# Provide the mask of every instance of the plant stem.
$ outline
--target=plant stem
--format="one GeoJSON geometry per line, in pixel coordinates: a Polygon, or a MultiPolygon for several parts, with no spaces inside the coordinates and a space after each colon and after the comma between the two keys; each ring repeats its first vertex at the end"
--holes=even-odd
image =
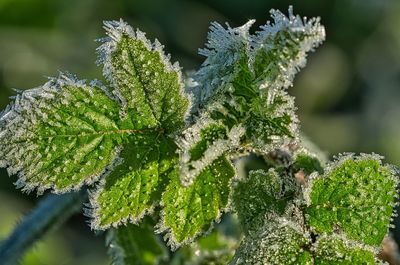
{"type": "Polygon", "coordinates": [[[0,263],[4,265],[12,265],[17,264],[20,258],[35,242],[43,237],[50,231],[56,228],[66,221],[68,218],[79,210],[82,204],[87,199],[87,191],[83,188],[81,191],[77,192],[59,195],[50,195],[41,201],[35,209],[20,222],[8,238],[1,242],[0,247],[0,263]]]}

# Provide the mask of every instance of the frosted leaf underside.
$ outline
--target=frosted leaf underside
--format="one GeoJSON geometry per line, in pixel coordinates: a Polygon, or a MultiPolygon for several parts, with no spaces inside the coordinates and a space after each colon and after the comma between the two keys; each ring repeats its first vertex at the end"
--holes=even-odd
{"type": "Polygon", "coordinates": [[[232,265],[247,264],[268,264],[275,265],[288,264],[311,265],[313,264],[311,255],[309,251],[305,249],[311,240],[305,235],[303,233],[298,225],[284,218],[276,217],[266,219],[265,226],[260,228],[258,231],[254,231],[245,237],[237,250],[231,263],[232,265]]]}
{"type": "Polygon", "coordinates": [[[375,258],[375,254],[361,245],[350,241],[345,238],[338,236],[330,236],[322,235],[313,246],[313,250],[314,260],[316,265],[334,265],[338,264],[349,265],[358,264],[373,265],[378,264],[375,258]]]}
{"type": "Polygon", "coordinates": [[[179,177],[172,179],[162,197],[163,210],[162,213],[162,222],[159,230],[168,232],[167,237],[172,248],[178,247],[182,244],[193,240],[200,232],[207,231],[210,227],[213,221],[218,219],[227,205],[228,201],[230,180],[235,174],[234,169],[229,161],[222,157],[216,160],[203,171],[190,186],[186,187],[181,185],[179,177]]]}
{"type": "Polygon", "coordinates": [[[232,200],[234,210],[237,214],[241,224],[246,230],[246,232],[251,229],[253,230],[258,228],[263,223],[265,214],[283,214],[284,211],[288,203],[293,196],[289,195],[294,192],[290,187],[284,184],[283,177],[278,174],[275,170],[271,169],[268,171],[260,170],[250,171],[249,176],[245,179],[236,181],[233,189],[232,200]]]}
{"type": "Polygon", "coordinates": [[[364,155],[356,158],[349,156],[340,158],[338,162],[331,165],[331,170],[323,177],[312,180],[310,187],[309,201],[310,205],[306,210],[307,223],[318,232],[331,232],[338,229],[346,234],[349,239],[358,240],[368,245],[379,246],[388,231],[395,203],[397,181],[392,170],[387,166],[383,166],[378,157],[364,155]]]}

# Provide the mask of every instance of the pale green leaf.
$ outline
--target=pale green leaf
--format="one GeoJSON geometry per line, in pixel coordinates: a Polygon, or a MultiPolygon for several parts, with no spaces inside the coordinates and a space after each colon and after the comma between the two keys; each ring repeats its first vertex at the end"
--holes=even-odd
{"type": "Polygon", "coordinates": [[[111,229],[108,232],[107,239],[108,251],[112,258],[113,265],[153,265],[158,264],[159,261],[165,259],[167,255],[167,251],[162,243],[154,232],[150,220],[143,220],[144,221],[139,225],[130,224],[111,229]]]}
{"type": "Polygon", "coordinates": [[[279,265],[285,264],[302,265],[310,265],[314,264],[310,252],[306,249],[311,240],[308,235],[304,233],[299,225],[282,217],[278,217],[274,215],[270,215],[265,221],[264,226],[246,235],[238,249],[237,249],[234,257],[231,263],[232,265],[247,264],[264,265],[262,264],[279,265]]]}
{"type": "Polygon", "coordinates": [[[244,129],[237,125],[230,130],[221,122],[217,122],[211,119],[199,119],[194,125],[186,129],[178,140],[180,161],[179,161],[181,181],[185,186],[191,185],[196,177],[216,160],[222,157],[229,156],[230,151],[234,150],[239,147],[240,139],[244,133],[244,129]]]}
{"type": "Polygon", "coordinates": [[[375,257],[375,253],[374,253],[369,249],[362,245],[354,241],[350,241],[342,236],[334,235],[321,235],[317,240],[312,247],[314,259],[316,265],[334,265],[338,264],[349,265],[357,264],[372,265],[379,264],[375,257]]]}
{"type": "Polygon", "coordinates": [[[319,18],[303,19],[298,15],[293,15],[293,8],[289,6],[289,15],[286,16],[278,10],[271,10],[270,12],[274,22],[261,26],[261,30],[257,33],[253,40],[253,51],[254,71],[256,79],[261,85],[262,88],[271,89],[279,89],[291,87],[294,77],[299,69],[305,66],[307,53],[311,51],[319,45],[325,38],[325,32],[324,27],[320,25],[319,18]]]}
{"type": "Polygon", "coordinates": [[[214,229],[211,233],[200,238],[195,242],[181,248],[176,252],[175,252],[172,260],[167,264],[176,265],[224,265],[229,263],[233,256],[238,242],[234,238],[228,237],[221,233],[218,229],[214,229]]]}
{"type": "Polygon", "coordinates": [[[229,88],[229,85],[236,76],[240,65],[239,61],[241,61],[243,57],[247,57],[247,54],[250,48],[250,38],[249,29],[255,21],[251,20],[239,28],[231,28],[228,24],[226,29],[216,22],[211,23],[210,30],[208,36],[208,40],[204,49],[200,49],[200,54],[206,57],[206,59],[203,63],[201,68],[194,74],[193,78],[199,84],[193,88],[194,97],[197,102],[195,102],[195,107],[203,107],[210,98],[229,88]]]}
{"type": "Polygon", "coordinates": [[[278,214],[283,214],[289,201],[293,199],[296,188],[294,183],[288,179],[288,177],[278,173],[277,171],[271,168],[269,171],[259,170],[250,171],[249,176],[244,179],[240,179],[235,182],[232,194],[232,203],[234,211],[237,213],[240,223],[246,232],[256,229],[263,225],[265,215],[273,213],[278,214]]]}
{"type": "Polygon", "coordinates": [[[163,210],[162,211],[162,221],[159,226],[160,232],[167,231],[168,244],[174,249],[183,244],[191,241],[202,232],[209,230],[213,222],[219,220],[223,210],[227,207],[230,190],[230,182],[235,173],[234,169],[229,161],[225,158],[221,157],[208,166],[194,181],[190,186],[186,187],[182,185],[178,175],[171,181],[162,197],[163,210]]]}
{"type": "Polygon", "coordinates": [[[306,193],[308,205],[306,212],[307,223],[317,232],[325,232],[330,233],[336,230],[343,231],[349,239],[361,241],[365,244],[375,246],[379,246],[388,231],[392,216],[395,204],[397,181],[394,170],[390,167],[382,164],[380,158],[375,155],[363,155],[356,157],[349,155],[339,157],[337,161],[329,165],[327,171],[323,176],[312,179],[308,186],[306,193]]]}

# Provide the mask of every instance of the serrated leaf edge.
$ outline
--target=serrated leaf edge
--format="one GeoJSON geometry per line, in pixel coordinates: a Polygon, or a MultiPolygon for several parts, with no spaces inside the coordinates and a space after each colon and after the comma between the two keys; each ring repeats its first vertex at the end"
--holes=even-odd
{"type": "Polygon", "coordinates": [[[118,86],[114,80],[112,73],[113,66],[111,62],[112,53],[117,50],[117,45],[123,35],[125,34],[131,38],[141,41],[149,52],[155,52],[159,53],[162,62],[167,72],[176,72],[178,75],[180,90],[179,90],[181,97],[188,99],[188,107],[185,115],[185,119],[188,120],[192,102],[192,97],[188,96],[185,91],[181,68],[178,62],[172,64],[170,61],[170,55],[164,52],[164,47],[156,38],[153,44],[146,38],[145,33],[138,29],[134,29],[124,21],[121,19],[118,21],[103,21],[104,28],[108,37],[100,39],[98,40],[103,43],[96,49],[98,57],[97,58],[96,63],[103,66],[103,75],[115,89],[113,92],[121,103],[123,108],[127,105],[126,100],[119,91],[118,86]]]}
{"type": "MultiPolygon", "coordinates": [[[[63,86],[72,86],[86,89],[89,93],[92,88],[86,84],[86,80],[80,80],[73,74],[60,72],[58,77],[48,77],[49,80],[44,85],[31,89],[25,90],[13,97],[14,102],[8,105],[4,111],[0,114],[0,125],[8,122],[18,116],[20,111],[24,110],[28,107],[20,104],[20,100],[26,100],[33,101],[38,97],[53,97],[45,90],[53,89],[57,92],[61,91],[63,86]]],[[[47,189],[57,194],[67,193],[73,191],[77,191],[85,185],[91,185],[107,174],[113,167],[114,162],[111,162],[110,165],[106,166],[102,172],[98,174],[91,175],[86,178],[77,184],[61,189],[55,187],[55,184],[51,184],[43,185],[39,183],[32,183],[26,180],[26,174],[22,168],[14,168],[1,158],[0,163],[0,167],[7,168],[8,175],[17,175],[18,179],[15,183],[16,188],[28,193],[36,189],[38,195],[43,194],[47,189]]],[[[117,100],[110,93],[106,87],[102,86],[97,86],[101,83],[90,83],[101,90],[112,100],[117,100]]],[[[121,148],[116,146],[112,152],[113,161],[117,160],[121,148]]],[[[0,132],[2,134],[6,133],[6,130],[0,132]]]]}
{"type": "MultiPolygon", "coordinates": [[[[192,243],[197,238],[202,235],[206,235],[210,233],[214,228],[215,224],[218,224],[221,220],[222,215],[231,211],[230,203],[231,199],[231,196],[229,196],[228,201],[225,207],[219,209],[217,216],[206,231],[201,230],[197,232],[194,236],[185,240],[179,243],[175,238],[171,229],[167,224],[166,226],[165,217],[166,215],[164,210],[165,206],[162,200],[160,201],[160,205],[162,209],[160,212],[160,218],[158,222],[155,227],[155,232],[159,234],[164,234],[163,238],[167,246],[173,251],[175,251],[182,246],[192,243]]],[[[229,186],[229,194],[231,193],[232,181],[238,177],[237,172],[234,166],[232,165],[235,170],[235,174],[229,181],[228,188],[229,186]]],[[[162,197],[163,196],[166,191],[164,191],[162,197]]]]}
{"type": "MultiPolygon", "coordinates": [[[[233,126],[227,133],[228,139],[218,139],[211,144],[204,153],[201,159],[190,161],[190,155],[189,150],[196,144],[198,140],[201,140],[199,136],[201,130],[211,124],[206,121],[198,126],[192,127],[195,130],[187,131],[186,138],[185,136],[186,141],[182,141],[177,145],[181,147],[179,164],[180,170],[180,176],[181,184],[185,186],[190,186],[199,174],[201,174],[208,166],[225,153],[235,149],[239,147],[241,138],[245,133],[245,128],[240,125],[233,126]]],[[[213,124],[219,124],[218,122],[213,124]]]]}

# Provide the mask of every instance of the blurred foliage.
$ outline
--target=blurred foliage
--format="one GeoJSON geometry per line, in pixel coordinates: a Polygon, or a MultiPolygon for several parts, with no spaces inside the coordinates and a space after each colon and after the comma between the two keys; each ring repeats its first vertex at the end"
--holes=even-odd
{"type": "MultiPolygon", "coordinates": [[[[285,11],[290,4],[294,5],[295,12],[309,16],[320,16],[327,32],[327,41],[316,53],[309,57],[309,63],[297,78],[292,92],[296,97],[303,132],[323,150],[330,154],[347,151],[364,152],[376,152],[385,156],[388,162],[400,165],[400,60],[400,2],[396,0],[328,0],[324,1],[312,0],[297,1],[277,0],[255,0],[251,1],[235,0],[146,0],[17,0],[0,0],[0,109],[4,108],[9,101],[8,97],[14,94],[13,89],[25,89],[39,86],[46,81],[46,76],[56,76],[59,70],[75,73],[86,79],[101,78],[100,69],[94,63],[96,55],[93,51],[98,45],[94,40],[103,36],[102,21],[121,18],[144,31],[152,39],[156,37],[166,46],[166,50],[187,69],[196,68],[204,60],[196,54],[198,48],[203,47],[210,21],[227,22],[233,26],[243,25],[250,18],[257,18],[257,25],[264,24],[269,17],[268,11],[273,7],[285,11]]],[[[66,261],[56,264],[102,264],[101,257],[106,263],[105,251],[102,247],[102,237],[95,237],[83,223],[84,217],[75,217],[61,232],[51,236],[36,248],[36,253],[47,257],[48,261],[26,260],[27,264],[53,264],[51,257],[62,257],[66,261]],[[79,250],[78,254],[67,249],[79,250]]],[[[10,230],[16,217],[22,215],[27,207],[13,207],[24,199],[33,200],[34,196],[24,196],[11,185],[15,178],[8,178],[5,171],[0,171],[0,189],[3,205],[1,209],[0,228],[2,238],[10,230]]]]}

